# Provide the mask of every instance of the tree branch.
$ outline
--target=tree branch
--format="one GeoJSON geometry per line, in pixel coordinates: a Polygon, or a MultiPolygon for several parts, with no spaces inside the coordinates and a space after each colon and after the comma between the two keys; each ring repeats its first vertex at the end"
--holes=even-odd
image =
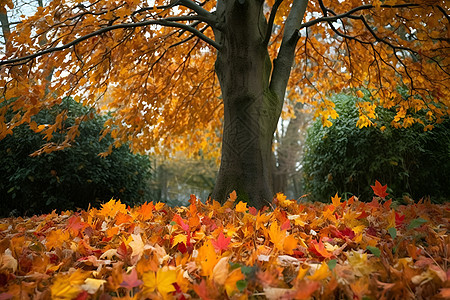
{"type": "Polygon", "coordinates": [[[213,15],[207,10],[198,5],[194,2],[190,0],[178,0],[177,3],[181,5],[191,9],[199,15],[204,17],[211,18],[213,15]]]}
{"type": "Polygon", "coordinates": [[[286,89],[294,59],[296,46],[299,38],[299,28],[303,19],[307,6],[308,0],[294,0],[289,14],[286,20],[282,42],[277,57],[274,61],[273,66],[273,70],[270,85],[271,91],[275,93],[280,100],[282,105],[286,89]]]}
{"type": "Polygon", "coordinates": [[[281,4],[284,0],[277,0],[274,4],[271,11],[269,18],[267,30],[265,36],[263,44],[267,46],[270,40],[271,34],[272,36],[272,31],[275,17],[278,9],[281,4]]]}
{"type": "MultiPolygon", "coordinates": [[[[305,23],[300,26],[299,29],[312,26],[322,22],[334,22],[340,19],[347,18],[359,19],[359,16],[354,16],[353,14],[359,11],[372,9],[375,6],[371,5],[363,5],[358,7],[357,7],[350,10],[344,13],[339,15],[329,16],[325,15],[324,17],[318,18],[305,23]]],[[[408,4],[388,5],[381,5],[382,8],[405,8],[418,7],[421,5],[419,4],[410,4],[406,3],[408,4]]],[[[327,11],[329,10],[325,8],[327,11]]]]}
{"type": "Polygon", "coordinates": [[[69,48],[83,41],[98,35],[111,31],[119,29],[131,28],[135,28],[147,26],[152,25],[157,25],[178,28],[183,29],[192,33],[196,36],[217,49],[221,49],[221,45],[216,42],[205,35],[195,28],[188,25],[165,20],[161,19],[162,20],[151,20],[140,22],[134,23],[118,24],[102,28],[91,33],[83,36],[72,41],[62,46],[49,48],[29,55],[13,59],[6,60],[0,61],[0,66],[6,65],[10,65],[21,64],[25,62],[23,61],[28,61],[46,54],[64,50],[69,48]]]}

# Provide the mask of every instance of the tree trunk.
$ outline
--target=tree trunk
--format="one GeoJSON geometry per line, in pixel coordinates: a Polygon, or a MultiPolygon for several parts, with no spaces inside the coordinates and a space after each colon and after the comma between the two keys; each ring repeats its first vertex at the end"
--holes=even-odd
{"type": "Polygon", "coordinates": [[[221,164],[212,198],[223,203],[229,194],[235,189],[239,199],[243,200],[256,207],[260,207],[271,202],[273,196],[271,186],[270,169],[272,139],[282,107],[282,102],[269,88],[271,65],[267,48],[264,44],[264,36],[267,26],[262,11],[262,1],[250,1],[242,3],[236,1],[230,6],[228,2],[226,7],[217,6],[227,25],[222,32],[215,35],[220,37],[223,47],[218,54],[216,64],[216,71],[221,87],[224,106],[224,122],[221,164]]]}
{"type": "Polygon", "coordinates": [[[280,192],[287,193],[288,188],[288,184],[293,177],[291,176],[300,175],[295,165],[299,162],[301,156],[303,145],[304,131],[307,121],[304,114],[301,111],[304,105],[300,102],[297,102],[294,107],[296,118],[291,119],[283,135],[277,138],[278,147],[276,148],[277,156],[273,155],[273,168],[272,172],[273,184],[273,190],[275,193],[280,192]]]}
{"type": "Polygon", "coordinates": [[[232,191],[236,191],[239,200],[247,201],[251,206],[259,208],[270,203],[273,197],[271,177],[272,159],[272,140],[282,108],[284,96],[294,57],[296,44],[299,38],[298,30],[306,8],[307,0],[294,0],[285,27],[281,47],[272,67],[267,48],[267,22],[263,12],[264,0],[218,0],[216,13],[219,23],[214,33],[221,47],[218,51],[216,63],[216,71],[221,87],[224,106],[224,123],[221,164],[211,198],[223,203],[232,191]]]}
{"type": "Polygon", "coordinates": [[[9,44],[8,43],[8,39],[10,34],[10,24],[8,18],[6,10],[4,13],[0,13],[0,21],[2,29],[2,35],[4,39],[5,45],[9,44]]]}

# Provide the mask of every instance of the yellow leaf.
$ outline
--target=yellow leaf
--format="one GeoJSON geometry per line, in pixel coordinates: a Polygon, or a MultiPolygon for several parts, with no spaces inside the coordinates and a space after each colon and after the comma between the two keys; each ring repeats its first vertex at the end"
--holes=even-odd
{"type": "Polygon", "coordinates": [[[247,203],[240,201],[236,206],[235,210],[237,211],[235,212],[246,212],[247,210],[247,203]]]}
{"type": "Polygon", "coordinates": [[[65,299],[69,300],[77,297],[81,290],[81,286],[89,274],[84,272],[79,269],[78,268],[75,272],[70,275],[63,275],[57,276],[53,284],[50,289],[52,297],[52,299],[65,299]]]}
{"type": "Polygon", "coordinates": [[[218,261],[218,259],[214,248],[211,242],[211,240],[209,240],[206,242],[199,248],[197,257],[198,261],[202,268],[202,275],[205,276],[210,276],[212,273],[215,266],[218,261]]]}
{"type": "Polygon", "coordinates": [[[334,197],[331,198],[333,206],[336,208],[341,204],[340,199],[341,201],[341,197],[338,196],[338,193],[336,193],[334,197]]]}
{"type": "Polygon", "coordinates": [[[295,203],[295,201],[291,200],[287,200],[285,195],[282,193],[277,193],[276,198],[277,200],[279,205],[286,208],[295,203]]]}
{"type": "Polygon", "coordinates": [[[61,248],[63,243],[69,239],[70,235],[69,231],[65,230],[66,231],[59,229],[50,232],[46,239],[46,246],[48,250],[52,249],[53,248],[61,248]]]}
{"type": "Polygon", "coordinates": [[[125,204],[122,204],[119,199],[117,202],[113,199],[112,198],[109,202],[102,204],[102,207],[99,213],[104,216],[114,218],[118,212],[123,212],[121,213],[127,214],[127,210],[125,204]]]}
{"type": "Polygon", "coordinates": [[[297,279],[300,280],[302,280],[305,276],[309,270],[311,268],[308,265],[304,264],[299,268],[299,270],[297,275],[297,279]]]}
{"type": "Polygon", "coordinates": [[[87,278],[84,283],[85,284],[81,285],[81,289],[85,290],[86,291],[90,294],[94,294],[102,287],[105,282],[106,284],[106,280],[90,278],[87,278]]]}
{"type": "Polygon", "coordinates": [[[184,234],[180,234],[176,235],[173,239],[173,243],[172,247],[176,246],[177,244],[182,243],[186,244],[187,242],[187,236],[184,234]]]}
{"type": "Polygon", "coordinates": [[[297,247],[297,241],[293,235],[290,235],[285,238],[283,247],[285,252],[288,254],[292,254],[294,249],[297,247]]]}
{"type": "Polygon", "coordinates": [[[176,270],[171,270],[166,267],[160,269],[156,272],[148,272],[143,274],[142,279],[144,283],[144,287],[143,290],[144,294],[148,294],[153,292],[156,290],[164,296],[169,293],[175,291],[175,287],[173,285],[177,279],[177,274],[176,270]]]}
{"type": "Polygon", "coordinates": [[[281,231],[279,227],[277,222],[276,221],[271,223],[269,230],[270,241],[272,242],[277,249],[282,250],[283,250],[283,243],[286,237],[286,232],[285,230],[281,231]]]}
{"type": "Polygon", "coordinates": [[[356,93],[359,98],[363,98],[364,97],[364,93],[360,90],[359,89],[356,93]]]}
{"type": "Polygon", "coordinates": [[[237,281],[242,280],[245,278],[243,273],[241,272],[241,268],[237,268],[230,272],[224,284],[227,295],[230,297],[237,289],[236,285],[237,281]]]}
{"type": "Polygon", "coordinates": [[[328,277],[330,272],[327,263],[323,262],[319,268],[315,271],[313,275],[307,277],[311,280],[319,281],[328,277]]]}

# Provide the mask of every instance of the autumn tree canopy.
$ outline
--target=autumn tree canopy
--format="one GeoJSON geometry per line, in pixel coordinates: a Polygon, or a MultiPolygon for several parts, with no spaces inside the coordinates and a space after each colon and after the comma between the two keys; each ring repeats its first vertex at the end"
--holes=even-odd
{"type": "MultiPolygon", "coordinates": [[[[427,130],[450,113],[449,3],[444,0],[310,0],[234,0],[220,1],[163,0],[147,1],[137,0],[117,1],[105,0],[73,1],[55,0],[18,24],[8,35],[3,58],[0,64],[0,85],[2,92],[0,111],[0,138],[5,137],[16,126],[26,123],[49,139],[66,119],[62,113],[53,125],[35,124],[32,117],[42,109],[58,104],[65,96],[72,96],[88,105],[112,111],[115,119],[107,125],[105,132],[111,132],[118,144],[129,141],[136,150],[148,149],[158,152],[163,149],[213,152],[207,148],[222,140],[222,158],[213,198],[223,201],[232,190],[254,205],[261,206],[273,198],[269,168],[272,138],[286,98],[293,102],[302,101],[310,104],[326,126],[332,125],[328,119],[338,117],[328,96],[347,88],[360,95],[362,86],[370,93],[370,100],[357,103],[360,112],[359,127],[376,125],[376,107],[381,106],[397,110],[392,125],[406,127],[419,121],[427,130]],[[15,111],[13,119],[4,119],[7,110],[15,111]],[[399,92],[399,87],[408,91],[407,96],[399,92]],[[418,111],[423,114],[409,114],[418,111]]],[[[48,144],[44,151],[67,146],[77,133],[76,124],[67,131],[67,139],[58,145],[48,144]]],[[[12,6],[11,0],[1,0],[2,14],[12,6]]]]}

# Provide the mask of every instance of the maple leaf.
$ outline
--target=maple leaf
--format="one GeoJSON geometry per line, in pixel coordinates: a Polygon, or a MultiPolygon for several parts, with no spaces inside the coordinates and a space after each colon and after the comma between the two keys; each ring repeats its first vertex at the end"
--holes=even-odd
{"type": "Polygon", "coordinates": [[[194,287],[194,290],[200,298],[200,299],[204,300],[208,300],[211,299],[208,294],[208,288],[204,279],[199,283],[201,284],[194,284],[193,289],[194,287]]]}
{"type": "Polygon", "coordinates": [[[231,240],[231,237],[227,238],[226,239],[224,235],[221,231],[217,239],[216,240],[212,240],[211,242],[217,252],[221,252],[225,250],[227,250],[229,244],[231,240]]]}
{"type": "Polygon", "coordinates": [[[376,195],[382,198],[383,200],[388,194],[387,192],[386,194],[387,185],[382,186],[380,182],[377,180],[376,179],[375,185],[371,187],[376,195]]]}
{"type": "Polygon", "coordinates": [[[70,300],[75,298],[81,291],[81,286],[89,275],[89,274],[78,269],[70,275],[63,275],[57,276],[55,280],[50,289],[52,297],[52,299],[64,299],[70,300]]]}
{"type": "Polygon", "coordinates": [[[236,287],[237,282],[244,279],[245,277],[241,270],[241,268],[238,268],[231,271],[226,279],[224,284],[226,292],[229,297],[231,297],[234,292],[236,292],[237,285],[236,287]]]}
{"type": "Polygon", "coordinates": [[[116,226],[117,225],[119,225],[129,223],[133,221],[133,217],[129,215],[127,214],[129,213],[117,212],[114,218],[116,226]]]}
{"type": "Polygon", "coordinates": [[[134,268],[128,273],[123,273],[122,276],[123,280],[120,286],[130,290],[143,284],[143,281],[138,279],[138,275],[136,269],[134,268]]]}
{"type": "Polygon", "coordinates": [[[198,249],[198,253],[197,258],[201,266],[202,270],[202,275],[206,276],[210,276],[212,273],[213,269],[218,261],[219,260],[217,256],[214,248],[210,240],[208,240],[198,249]]]}
{"type": "Polygon", "coordinates": [[[283,246],[284,251],[288,254],[292,254],[294,249],[296,248],[298,243],[297,242],[296,238],[292,235],[290,235],[286,237],[284,241],[283,246]]]}
{"type": "Polygon", "coordinates": [[[70,233],[68,231],[60,230],[62,229],[58,229],[50,232],[50,233],[46,238],[47,242],[45,244],[48,250],[55,248],[62,247],[62,244],[66,241],[68,241],[70,237],[70,233]]]}
{"type": "Polygon", "coordinates": [[[183,219],[182,219],[180,215],[176,214],[173,219],[173,221],[177,223],[181,228],[187,232],[190,232],[189,224],[188,226],[183,219]]]}
{"type": "Polygon", "coordinates": [[[83,222],[82,222],[80,217],[78,216],[71,216],[68,220],[68,225],[67,227],[72,236],[77,236],[80,232],[81,229],[85,228],[86,224],[83,222]]]}
{"type": "Polygon", "coordinates": [[[140,206],[136,211],[136,212],[138,215],[138,219],[143,220],[141,221],[146,221],[152,218],[153,216],[153,211],[154,207],[153,202],[151,202],[147,204],[147,202],[146,202],[140,206]]]}
{"type": "Polygon", "coordinates": [[[237,199],[237,195],[235,189],[234,191],[230,193],[228,201],[233,202],[237,199]]]}
{"type": "Polygon", "coordinates": [[[319,281],[324,279],[328,277],[330,273],[328,265],[326,262],[321,262],[323,263],[319,265],[321,266],[317,268],[313,275],[309,276],[308,275],[308,279],[316,281],[319,281]]]}
{"type": "Polygon", "coordinates": [[[142,280],[144,284],[143,289],[144,294],[150,294],[156,290],[164,296],[171,292],[175,291],[174,283],[176,283],[177,277],[177,271],[166,268],[161,268],[156,272],[147,272],[142,275],[142,280]]]}
{"type": "Polygon", "coordinates": [[[269,229],[269,234],[270,240],[278,250],[283,250],[283,244],[286,237],[286,231],[284,230],[280,230],[280,229],[277,222],[272,222],[269,229]]]}
{"type": "Polygon", "coordinates": [[[321,238],[318,243],[316,240],[312,240],[310,243],[310,245],[309,250],[318,256],[324,258],[329,258],[333,255],[327,251],[324,244],[323,243],[321,238]]]}
{"type": "Polygon", "coordinates": [[[295,203],[295,201],[291,200],[287,200],[285,195],[282,193],[277,193],[276,196],[277,203],[282,207],[286,208],[295,203]]]}
{"type": "Polygon", "coordinates": [[[295,299],[310,299],[312,294],[320,287],[320,283],[317,281],[304,281],[300,283],[299,282],[295,295],[295,299]]]}
{"type": "Polygon", "coordinates": [[[113,218],[117,215],[116,214],[120,212],[124,214],[127,214],[127,210],[125,204],[122,204],[119,199],[118,201],[112,199],[106,203],[102,204],[102,207],[99,213],[99,214],[104,216],[107,217],[113,218]]]}
{"type": "Polygon", "coordinates": [[[334,197],[331,198],[333,206],[336,208],[341,204],[340,199],[341,201],[341,197],[338,196],[338,193],[336,193],[334,197]]]}
{"type": "Polygon", "coordinates": [[[258,211],[255,207],[251,206],[249,208],[249,213],[254,216],[256,216],[258,212],[258,211]]]}
{"type": "Polygon", "coordinates": [[[244,214],[247,210],[247,203],[245,202],[240,201],[236,206],[235,211],[238,212],[244,212],[244,214]]]}
{"type": "Polygon", "coordinates": [[[131,247],[132,251],[132,256],[135,257],[136,257],[136,262],[141,257],[145,249],[150,249],[150,246],[145,244],[144,243],[140,234],[131,234],[132,240],[128,245],[131,247]]]}

